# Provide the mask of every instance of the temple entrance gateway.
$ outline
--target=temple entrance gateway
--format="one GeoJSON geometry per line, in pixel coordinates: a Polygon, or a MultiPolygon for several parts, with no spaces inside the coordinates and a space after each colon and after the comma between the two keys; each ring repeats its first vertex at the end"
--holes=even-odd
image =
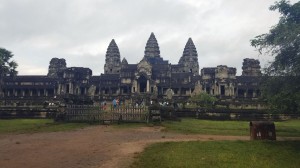
{"type": "Polygon", "coordinates": [[[147,91],[147,78],[145,76],[141,76],[140,78],[139,76],[138,82],[139,92],[142,93],[148,92],[147,91]]]}

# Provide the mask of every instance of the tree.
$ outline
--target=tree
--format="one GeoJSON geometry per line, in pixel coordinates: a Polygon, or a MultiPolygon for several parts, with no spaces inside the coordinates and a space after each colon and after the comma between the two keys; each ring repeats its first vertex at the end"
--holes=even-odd
{"type": "Polygon", "coordinates": [[[205,108],[212,108],[214,104],[217,100],[217,98],[213,96],[203,92],[190,98],[190,100],[195,102],[199,105],[205,108]]]}
{"type": "Polygon", "coordinates": [[[6,76],[13,76],[17,74],[17,73],[16,69],[18,65],[15,61],[11,60],[13,56],[12,52],[9,51],[3,48],[0,48],[0,96],[4,96],[2,94],[3,78],[6,76]]]}
{"type": "Polygon", "coordinates": [[[278,10],[281,15],[278,23],[270,29],[268,33],[257,36],[251,40],[251,45],[258,49],[260,54],[264,53],[274,55],[274,59],[265,70],[265,77],[263,79],[262,91],[263,95],[274,109],[276,109],[282,112],[300,112],[300,41],[300,2],[293,4],[286,0],[282,0],[269,7],[273,11],[278,10]]]}

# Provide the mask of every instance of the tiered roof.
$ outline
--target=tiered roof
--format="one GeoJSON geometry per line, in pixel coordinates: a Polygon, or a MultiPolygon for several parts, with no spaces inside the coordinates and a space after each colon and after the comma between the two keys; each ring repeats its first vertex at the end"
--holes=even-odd
{"type": "Polygon", "coordinates": [[[190,57],[188,58],[192,57],[194,60],[194,58],[197,59],[192,61],[197,61],[198,63],[198,56],[196,48],[191,38],[189,38],[186,44],[184,49],[183,54],[179,61],[179,64],[182,64],[187,60],[191,61],[190,60],[185,58],[190,57]]]}
{"type": "Polygon", "coordinates": [[[109,45],[107,49],[106,56],[106,58],[111,57],[116,57],[120,59],[120,54],[119,49],[114,39],[113,38],[109,45]]]}
{"type": "Polygon", "coordinates": [[[154,33],[151,33],[151,34],[146,44],[145,51],[145,55],[143,56],[148,57],[160,57],[160,52],[158,44],[155,36],[154,33]]]}

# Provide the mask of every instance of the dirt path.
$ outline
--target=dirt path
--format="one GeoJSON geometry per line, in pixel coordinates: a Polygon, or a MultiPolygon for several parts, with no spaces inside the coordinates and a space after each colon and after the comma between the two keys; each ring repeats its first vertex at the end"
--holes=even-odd
{"type": "Polygon", "coordinates": [[[0,162],[1,168],[32,168],[36,167],[41,168],[62,168],[69,167],[76,168],[87,167],[91,168],[108,167],[127,167],[132,163],[134,156],[140,152],[149,144],[156,142],[173,141],[216,140],[248,140],[250,137],[238,136],[227,136],[205,135],[185,135],[165,132],[161,132],[161,127],[119,128],[117,129],[110,126],[95,126],[75,131],[67,132],[41,133],[31,134],[7,135],[0,135],[0,162]]]}

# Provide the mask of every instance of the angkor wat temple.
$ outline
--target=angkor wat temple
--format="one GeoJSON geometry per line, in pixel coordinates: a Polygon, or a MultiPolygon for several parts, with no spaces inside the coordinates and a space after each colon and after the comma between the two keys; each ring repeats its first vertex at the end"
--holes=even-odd
{"type": "Polygon", "coordinates": [[[144,56],[138,64],[129,64],[125,58],[121,59],[120,53],[116,42],[112,40],[107,49],[104,68],[104,74],[97,76],[92,76],[92,69],[81,67],[67,67],[66,59],[52,58],[49,67],[48,74],[43,76],[29,76],[21,75],[13,77],[5,77],[2,89],[2,103],[8,104],[12,104],[17,102],[23,104],[35,104],[60,98],[74,97],[91,98],[96,101],[103,100],[111,100],[115,97],[130,98],[139,95],[150,96],[155,94],[159,98],[164,98],[170,89],[173,93],[173,99],[185,99],[201,92],[206,92],[221,99],[234,99],[238,98],[253,99],[257,98],[260,94],[258,78],[261,74],[259,61],[254,59],[247,58],[243,60],[242,75],[236,77],[236,68],[224,65],[220,65],[216,67],[208,67],[202,68],[199,75],[198,53],[195,46],[191,38],[189,38],[183,50],[183,54],[177,64],[173,65],[161,57],[158,43],[154,34],[152,32],[145,46],[144,56]]]}

